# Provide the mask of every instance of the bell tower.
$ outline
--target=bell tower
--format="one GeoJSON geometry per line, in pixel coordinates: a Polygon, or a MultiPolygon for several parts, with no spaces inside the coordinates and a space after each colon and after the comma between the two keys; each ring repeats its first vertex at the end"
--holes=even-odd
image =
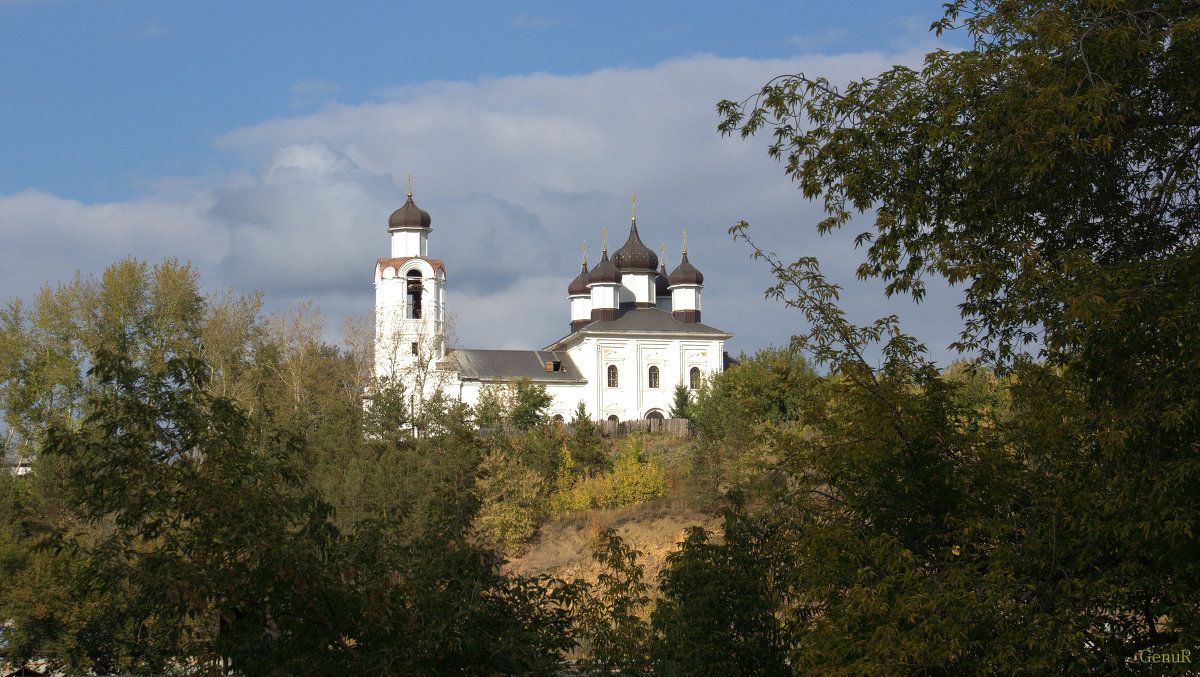
{"type": "Polygon", "coordinates": [[[410,189],[405,203],[390,216],[387,229],[391,239],[391,257],[378,259],[374,273],[376,296],[375,372],[378,379],[393,377],[403,379],[407,387],[425,390],[426,376],[436,368],[436,363],[445,356],[445,268],[442,260],[428,258],[428,237],[431,231],[431,216],[413,202],[410,177],[410,189]]]}

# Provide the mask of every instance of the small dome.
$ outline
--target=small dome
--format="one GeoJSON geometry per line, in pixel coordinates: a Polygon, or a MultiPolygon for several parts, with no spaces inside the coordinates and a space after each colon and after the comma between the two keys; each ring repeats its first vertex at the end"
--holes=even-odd
{"type": "Polygon", "coordinates": [[[636,221],[632,221],[629,237],[625,244],[614,254],[613,261],[617,268],[623,272],[644,272],[653,273],[658,267],[658,258],[656,254],[642,243],[638,234],[636,221]]]}
{"type": "Polygon", "coordinates": [[[689,262],[685,251],[682,256],[681,264],[670,274],[668,282],[670,286],[683,285],[703,285],[703,274],[689,262]]]}
{"type": "Polygon", "coordinates": [[[413,201],[411,193],[409,193],[406,201],[403,206],[392,213],[388,222],[389,230],[405,228],[429,228],[431,223],[431,217],[426,211],[417,207],[413,201]]]}
{"type": "Polygon", "coordinates": [[[588,284],[605,283],[618,283],[621,277],[621,273],[617,268],[609,259],[606,251],[604,251],[600,262],[593,268],[588,277],[588,284]]]}
{"type": "Polygon", "coordinates": [[[577,277],[568,285],[568,296],[585,295],[589,293],[588,287],[589,279],[589,272],[586,263],[583,263],[581,271],[577,277]]]}
{"type": "Polygon", "coordinates": [[[655,275],[655,282],[656,296],[659,297],[667,296],[669,293],[669,286],[668,277],[664,261],[661,265],[660,271],[655,275]]]}

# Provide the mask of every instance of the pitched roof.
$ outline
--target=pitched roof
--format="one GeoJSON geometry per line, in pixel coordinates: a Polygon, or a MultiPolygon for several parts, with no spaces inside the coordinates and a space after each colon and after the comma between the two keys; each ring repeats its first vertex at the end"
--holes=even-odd
{"type": "Polygon", "coordinates": [[[732,334],[701,323],[685,323],[675,319],[671,313],[657,308],[634,308],[621,311],[616,319],[604,321],[594,321],[549,346],[546,350],[561,350],[572,338],[596,335],[657,334],[675,338],[706,337],[726,339],[731,338],[732,334]]]}
{"type": "Polygon", "coordinates": [[[448,356],[448,360],[453,360],[462,380],[474,380],[489,381],[498,379],[504,381],[526,377],[535,382],[586,383],[585,378],[567,353],[544,350],[511,350],[455,349],[448,356]],[[559,362],[559,371],[547,371],[547,363],[559,362]]]}

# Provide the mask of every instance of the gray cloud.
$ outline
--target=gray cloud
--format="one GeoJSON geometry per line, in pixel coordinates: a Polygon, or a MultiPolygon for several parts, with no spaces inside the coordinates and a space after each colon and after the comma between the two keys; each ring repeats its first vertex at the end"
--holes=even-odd
{"type": "Polygon", "coordinates": [[[957,326],[954,294],[937,290],[923,306],[880,302],[879,287],[853,280],[858,257],[849,241],[855,231],[823,239],[814,233],[820,206],[805,202],[765,151],[768,139],[728,139],[717,135],[715,105],[720,98],[744,98],[776,74],[803,71],[843,81],[880,71],[895,62],[918,63],[923,51],[898,54],[853,54],[764,61],[696,56],[642,69],[610,69],[578,76],[530,75],[458,83],[435,82],[381,93],[378,100],[357,105],[329,104],[317,112],[233,130],[217,141],[221,149],[255,170],[232,173],[211,185],[183,180],[152,185],[146,197],[115,204],[85,205],[41,192],[0,196],[0,283],[6,295],[29,296],[42,282],[69,278],[77,268],[94,273],[121,256],[188,258],[203,271],[205,285],[264,289],[273,307],[311,298],[322,306],[331,338],[344,317],[372,307],[371,273],[375,258],[389,255],[386,220],[404,199],[407,173],[412,172],[414,199],[434,218],[429,255],[446,260],[450,303],[460,343],[474,347],[541,347],[560,337],[569,324],[565,287],[578,270],[581,240],[588,240],[590,261],[598,259],[601,229],[607,226],[612,249],[620,246],[628,232],[631,192],[638,192],[638,230],[655,251],[665,241],[669,268],[679,260],[681,230],[688,231],[689,258],[705,273],[704,322],[735,332],[732,351],[782,344],[804,328],[797,313],[762,298],[770,273],[727,235],[728,227],[745,218],[759,243],[787,258],[818,254],[827,270],[848,287],[843,302],[860,321],[898,311],[942,359],[957,326]]]}

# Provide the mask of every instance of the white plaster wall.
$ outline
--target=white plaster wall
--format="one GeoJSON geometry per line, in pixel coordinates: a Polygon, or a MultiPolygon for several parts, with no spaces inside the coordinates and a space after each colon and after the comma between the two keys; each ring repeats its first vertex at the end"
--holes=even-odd
{"type": "Polygon", "coordinates": [[[445,275],[441,269],[435,270],[427,260],[412,257],[397,268],[390,265],[376,271],[376,328],[375,371],[379,379],[411,367],[414,361],[410,345],[416,341],[422,350],[434,350],[433,361],[444,357],[444,345],[436,339],[444,330],[445,306],[445,275]],[[422,319],[409,319],[407,304],[407,274],[413,270],[420,271],[422,278],[422,319]]]}
{"type": "Polygon", "coordinates": [[[618,290],[617,289],[618,285],[614,283],[597,283],[590,285],[591,309],[618,308],[619,304],[618,290]]]}
{"type": "Polygon", "coordinates": [[[391,232],[391,258],[410,257],[428,257],[428,237],[429,231],[421,229],[403,229],[391,232]]]}
{"type": "Polygon", "coordinates": [[[623,273],[621,282],[627,292],[624,296],[628,297],[628,300],[636,303],[653,304],[655,291],[654,274],[638,273],[623,273]]]}
{"type": "MultiPolygon", "coordinates": [[[[588,412],[597,421],[615,415],[622,420],[644,418],[649,411],[656,409],[669,416],[675,385],[682,382],[687,386],[690,369],[697,366],[704,376],[719,371],[723,365],[723,340],[680,340],[645,338],[604,338],[588,337],[567,352],[588,381],[584,384],[546,383],[547,391],[554,399],[547,411],[549,416],[560,415],[567,421],[571,419],[579,402],[584,402],[588,412]],[[607,387],[607,368],[610,364],[618,366],[618,387],[607,387]],[[649,366],[659,366],[660,388],[649,388],[649,366]]],[[[479,392],[486,383],[453,379],[446,391],[473,407],[478,401],[479,392]]]]}
{"type": "Polygon", "coordinates": [[[591,305],[591,297],[586,295],[569,296],[570,310],[570,317],[572,321],[590,319],[591,305]]]}
{"type": "Polygon", "coordinates": [[[672,310],[701,310],[700,303],[700,287],[693,285],[682,285],[671,287],[672,299],[672,310]]]}

